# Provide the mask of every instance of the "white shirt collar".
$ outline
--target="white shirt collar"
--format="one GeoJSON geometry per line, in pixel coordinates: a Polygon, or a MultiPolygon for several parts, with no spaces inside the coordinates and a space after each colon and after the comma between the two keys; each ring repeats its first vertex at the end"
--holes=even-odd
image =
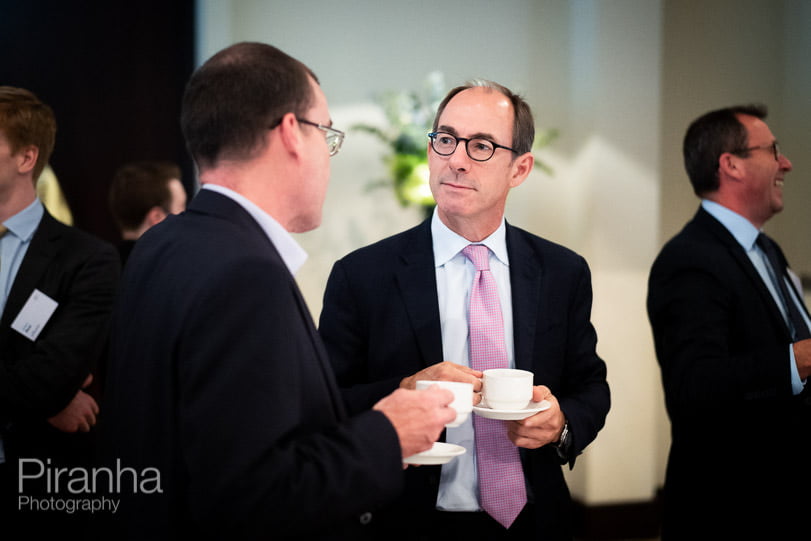
{"type": "Polygon", "coordinates": [[[435,267],[440,267],[455,257],[469,244],[482,244],[488,247],[505,266],[509,266],[509,262],[506,241],[506,223],[503,217],[499,227],[489,236],[480,242],[472,243],[447,227],[439,218],[435,208],[431,224],[435,267]]]}
{"type": "Polygon", "coordinates": [[[308,257],[306,252],[294,239],[275,219],[246,197],[228,188],[214,184],[204,184],[201,188],[214,191],[232,199],[246,210],[254,219],[266,234],[279,253],[292,275],[296,274],[308,257]]]}

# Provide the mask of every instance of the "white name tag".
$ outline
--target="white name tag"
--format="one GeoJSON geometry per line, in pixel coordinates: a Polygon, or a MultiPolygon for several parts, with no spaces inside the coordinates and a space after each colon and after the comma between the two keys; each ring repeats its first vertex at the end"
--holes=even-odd
{"type": "Polygon", "coordinates": [[[58,306],[58,303],[39,290],[35,289],[13,322],[11,327],[18,332],[32,341],[36,340],[42,330],[58,306]]]}

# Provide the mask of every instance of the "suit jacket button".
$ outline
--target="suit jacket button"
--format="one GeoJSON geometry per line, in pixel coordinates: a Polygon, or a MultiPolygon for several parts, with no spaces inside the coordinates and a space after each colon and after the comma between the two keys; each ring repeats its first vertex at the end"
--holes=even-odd
{"type": "Polygon", "coordinates": [[[366,512],[361,515],[360,514],[359,520],[362,525],[367,525],[371,522],[373,517],[371,512],[366,512]]]}

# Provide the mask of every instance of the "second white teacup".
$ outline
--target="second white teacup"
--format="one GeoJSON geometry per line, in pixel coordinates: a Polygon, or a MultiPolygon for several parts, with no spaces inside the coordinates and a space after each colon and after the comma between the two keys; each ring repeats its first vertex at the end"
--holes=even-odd
{"type": "Polygon", "coordinates": [[[488,408],[499,410],[517,410],[525,408],[532,401],[533,385],[533,376],[532,372],[516,369],[488,369],[483,372],[483,387],[482,394],[488,408]]]}
{"type": "Polygon", "coordinates": [[[433,384],[449,390],[454,393],[454,399],[449,406],[457,411],[456,418],[445,426],[450,427],[455,427],[459,426],[468,418],[473,406],[473,386],[469,383],[449,381],[418,380],[416,383],[416,389],[420,390],[429,388],[433,384]]]}

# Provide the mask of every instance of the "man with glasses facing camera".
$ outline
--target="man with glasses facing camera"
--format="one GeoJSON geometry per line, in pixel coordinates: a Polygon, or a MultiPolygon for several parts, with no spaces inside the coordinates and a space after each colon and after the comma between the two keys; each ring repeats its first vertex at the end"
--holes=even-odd
{"type": "Polygon", "coordinates": [[[672,440],[665,481],[662,539],[799,539],[808,537],[807,513],[808,459],[811,454],[811,397],[805,381],[811,372],[810,320],[798,285],[779,246],[761,231],[767,221],[783,209],[784,176],[793,169],[790,160],[780,153],[776,139],[765,122],[765,106],[738,106],[708,112],[691,123],[683,141],[684,162],[692,187],[702,203],[692,220],[665,245],[651,268],[647,303],[671,426],[672,440]]]}
{"type": "Polygon", "coordinates": [[[528,370],[534,374],[533,401],[548,400],[551,407],[521,420],[484,419],[474,414],[460,426],[447,428],[444,441],[463,446],[467,451],[444,465],[406,469],[404,497],[375,522],[377,538],[446,539],[572,539],[571,504],[561,465],[574,465],[575,457],[594,439],[604,423],[610,404],[605,365],[596,352],[596,333],[590,321],[592,296],[590,274],[586,261],[572,251],[506,223],[503,212],[509,191],[522,183],[533,169],[534,122],[527,102],[502,85],[482,80],[454,88],[440,104],[428,142],[430,186],[437,205],[433,216],[416,227],[347,255],[336,263],[328,280],[319,327],[350,411],[361,411],[397,388],[413,389],[417,380],[469,381],[476,392],[482,391],[482,370],[490,366],[528,370]]]}
{"type": "Polygon", "coordinates": [[[346,412],[314,323],[293,277],[307,256],[290,235],[318,227],[330,172],[330,158],[339,151],[344,133],[332,128],[327,101],[314,74],[306,66],[270,45],[242,42],[217,53],[193,74],[184,94],[181,124],[203,186],[182,215],[171,215],[141,236],[128,261],[118,307],[114,313],[104,426],[106,465],[160,473],[160,492],[127,485],[117,490],[121,503],[105,539],[214,539],[357,538],[378,507],[390,502],[402,490],[402,458],[428,449],[455,413],[449,406],[453,394],[441,389],[395,392],[350,417],[346,412]]]}

